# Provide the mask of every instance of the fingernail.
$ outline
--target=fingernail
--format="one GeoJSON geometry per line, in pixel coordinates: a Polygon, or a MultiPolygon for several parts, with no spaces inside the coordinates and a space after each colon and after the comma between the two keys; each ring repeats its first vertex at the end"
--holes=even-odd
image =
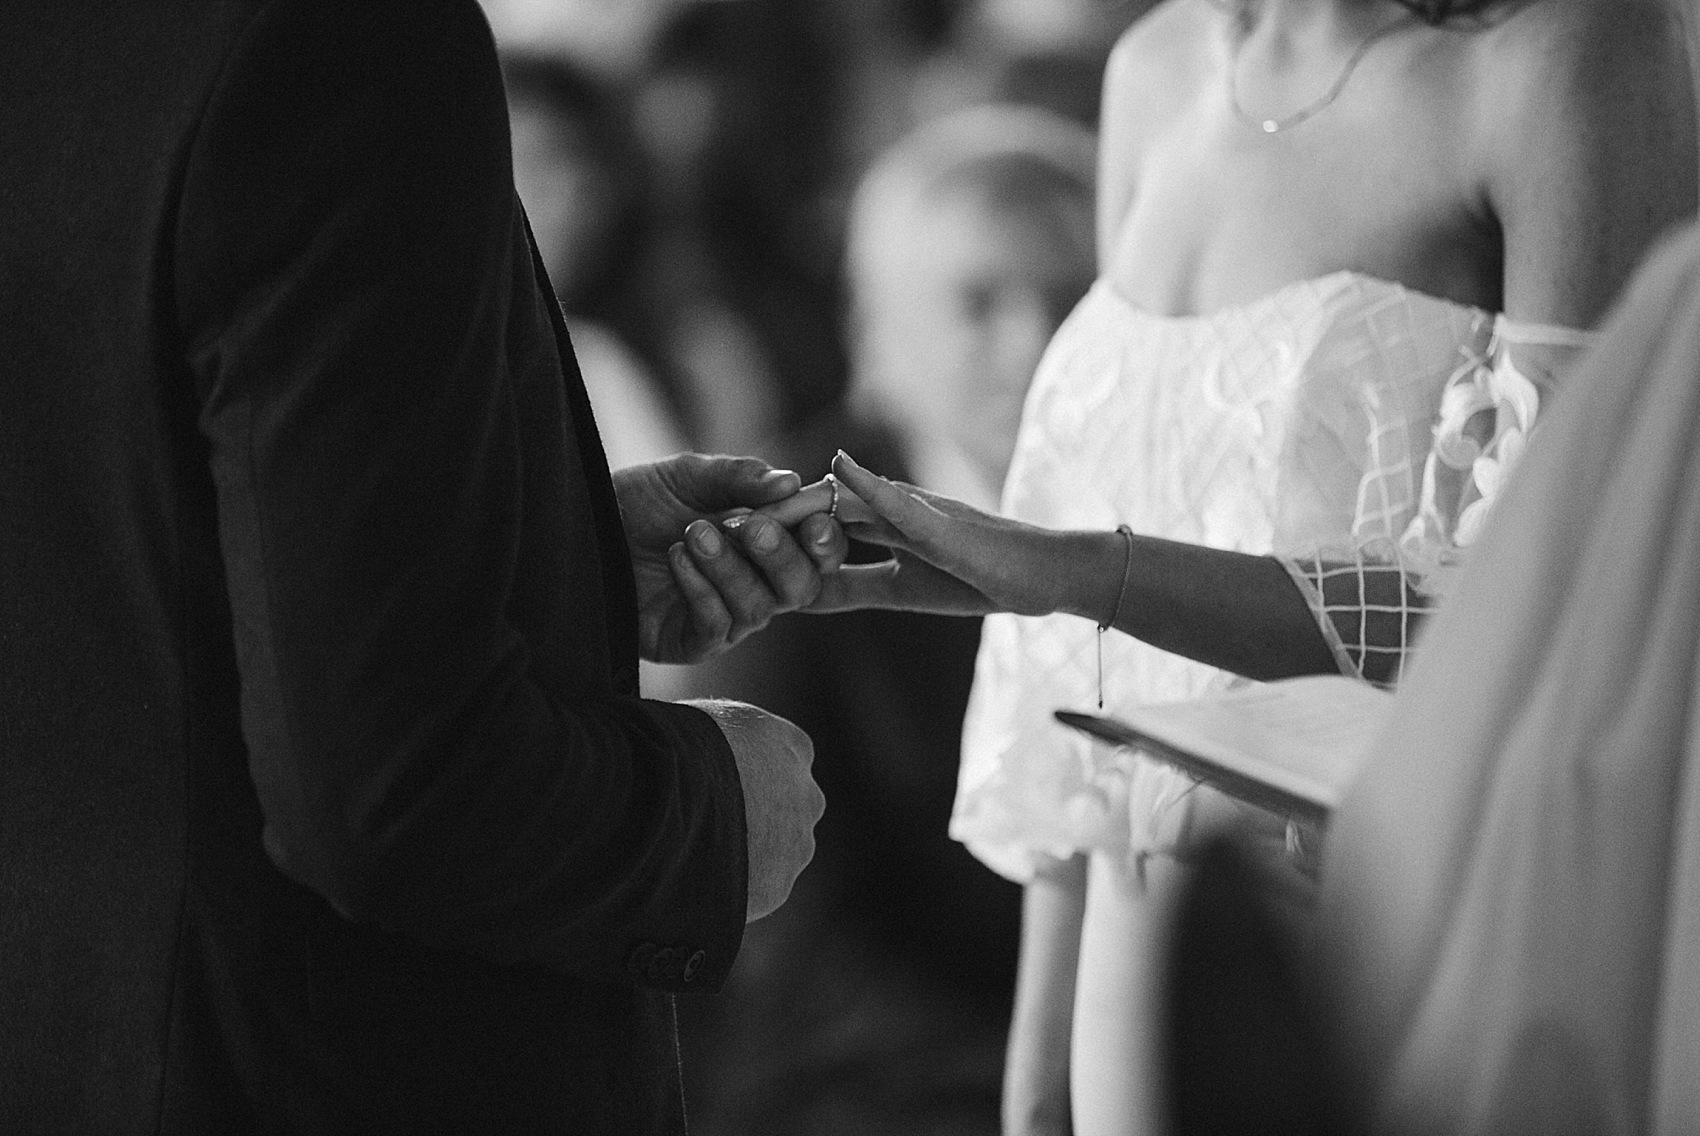
{"type": "Polygon", "coordinates": [[[837,457],[853,468],[860,469],[859,464],[842,449],[837,450],[837,457]]]}
{"type": "Polygon", "coordinates": [[[713,525],[705,522],[701,522],[693,526],[695,530],[693,539],[699,552],[710,557],[719,555],[722,550],[723,544],[721,537],[713,525]]]}
{"type": "Polygon", "coordinates": [[[765,473],[758,479],[761,484],[770,485],[791,479],[800,479],[794,471],[781,469],[774,469],[765,473]]]}
{"type": "Polygon", "coordinates": [[[764,521],[750,526],[745,538],[750,547],[756,551],[765,553],[774,551],[779,547],[780,541],[779,525],[764,521]]]}

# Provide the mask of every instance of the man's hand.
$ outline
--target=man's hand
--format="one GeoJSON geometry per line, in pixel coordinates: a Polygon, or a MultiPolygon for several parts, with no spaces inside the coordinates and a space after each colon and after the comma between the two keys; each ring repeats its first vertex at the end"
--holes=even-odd
{"type": "Polygon", "coordinates": [[[646,658],[663,663],[693,663],[720,652],[766,624],[774,615],[806,606],[819,593],[822,573],[836,571],[848,549],[842,529],[825,514],[810,515],[792,529],[749,511],[794,495],[802,483],[795,473],[773,469],[758,459],[682,454],[662,461],[623,469],[613,474],[637,584],[641,652],[646,658]]]}
{"type": "Polygon", "coordinates": [[[779,907],[789,895],[796,879],[812,858],[814,847],[813,829],[824,811],[825,799],[812,776],[813,745],[807,735],[790,722],[748,704],[726,700],[701,700],[688,703],[710,714],[722,730],[734,754],[744,795],[747,834],[748,874],[747,922],[763,917],[779,907]]]}

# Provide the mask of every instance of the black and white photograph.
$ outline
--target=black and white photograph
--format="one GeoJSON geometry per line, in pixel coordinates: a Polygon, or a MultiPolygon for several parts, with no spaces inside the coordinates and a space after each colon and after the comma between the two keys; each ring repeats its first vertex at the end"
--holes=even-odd
{"type": "Polygon", "coordinates": [[[1695,1136],[1700,1133],[1700,0],[0,0],[0,1136],[1695,1136]]]}

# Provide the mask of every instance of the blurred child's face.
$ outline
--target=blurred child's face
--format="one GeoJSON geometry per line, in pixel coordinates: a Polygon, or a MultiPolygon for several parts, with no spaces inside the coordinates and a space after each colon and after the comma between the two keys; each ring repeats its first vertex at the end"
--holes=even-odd
{"type": "Polygon", "coordinates": [[[1001,484],[1011,456],[1025,393],[1041,354],[1057,326],[1089,287],[1094,273],[1090,205],[1081,200],[1077,217],[1060,218],[1069,211],[997,208],[957,192],[924,207],[909,247],[894,259],[887,297],[869,307],[871,337],[882,342],[883,367],[895,379],[893,413],[902,418],[911,436],[949,438],[994,486],[1001,484]]]}

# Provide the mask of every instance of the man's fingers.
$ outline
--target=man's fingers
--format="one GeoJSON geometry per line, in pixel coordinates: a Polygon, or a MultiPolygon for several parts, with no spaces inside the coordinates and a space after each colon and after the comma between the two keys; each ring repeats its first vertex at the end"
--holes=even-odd
{"type": "Polygon", "coordinates": [[[737,503],[752,506],[760,506],[788,498],[796,494],[802,485],[801,477],[795,471],[766,468],[765,463],[757,462],[755,466],[741,472],[739,479],[746,487],[740,493],[737,503]]]}
{"type": "Polygon", "coordinates": [[[780,602],[760,573],[712,522],[699,519],[686,528],[686,547],[697,568],[716,590],[730,615],[732,624],[727,637],[728,644],[735,643],[750,633],[764,626],[780,606],[780,602]]]}
{"type": "Polygon", "coordinates": [[[794,610],[807,604],[818,591],[821,576],[814,562],[785,527],[773,519],[756,512],[722,521],[722,528],[735,535],[748,559],[759,569],[783,610],[794,610]]]}
{"type": "Polygon", "coordinates": [[[827,513],[832,506],[833,492],[831,482],[825,478],[802,488],[792,496],[761,508],[763,512],[788,528],[793,528],[810,516],[827,513]]]}
{"type": "Polygon", "coordinates": [[[724,642],[732,630],[733,620],[717,589],[698,569],[682,541],[669,547],[668,558],[675,582],[686,602],[699,651],[706,652],[713,646],[724,642]]]}
{"type": "Polygon", "coordinates": [[[793,471],[772,468],[760,458],[690,455],[691,460],[676,471],[675,494],[680,501],[688,502],[705,513],[738,507],[757,507],[786,499],[794,495],[801,486],[801,478],[793,471]]]}

